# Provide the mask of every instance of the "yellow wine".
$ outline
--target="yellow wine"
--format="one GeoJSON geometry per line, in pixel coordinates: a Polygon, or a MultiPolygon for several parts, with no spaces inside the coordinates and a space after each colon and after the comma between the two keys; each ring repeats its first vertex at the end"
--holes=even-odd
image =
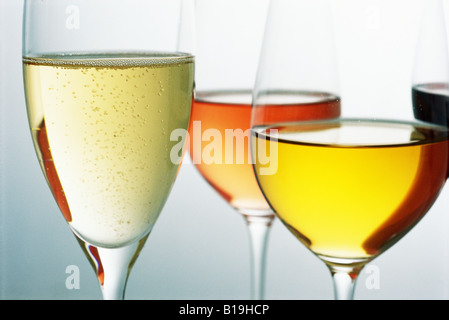
{"type": "Polygon", "coordinates": [[[277,131],[277,140],[271,141],[271,153],[277,156],[270,159],[277,162],[277,172],[270,174],[259,174],[262,165],[256,158],[255,171],[262,190],[271,206],[290,231],[311,250],[325,260],[338,258],[349,261],[366,260],[376,256],[396,242],[421,219],[436,199],[447,178],[448,170],[448,132],[442,127],[417,125],[399,122],[350,120],[338,120],[304,125],[291,124],[256,129],[252,137],[254,146],[267,144],[277,131]]]}
{"type": "Polygon", "coordinates": [[[170,151],[179,141],[170,141],[170,135],[173,130],[180,128],[187,130],[189,121],[193,92],[194,59],[190,56],[181,54],[148,54],[59,55],[31,58],[24,58],[24,77],[29,121],[33,139],[45,176],[64,216],[75,233],[90,244],[103,247],[116,247],[125,245],[142,238],[150,231],[164,205],[175,179],[179,165],[170,159],[170,151]]]}

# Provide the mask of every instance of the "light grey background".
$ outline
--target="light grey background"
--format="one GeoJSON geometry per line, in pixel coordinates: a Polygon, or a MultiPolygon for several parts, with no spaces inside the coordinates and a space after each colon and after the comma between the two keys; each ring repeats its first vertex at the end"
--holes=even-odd
{"type": "MultiPolygon", "coordinates": [[[[0,0],[0,121],[1,201],[0,294],[2,299],[101,299],[101,293],[94,274],[55,204],[39,167],[29,134],[23,92],[21,65],[22,0],[0,0]],[[66,266],[74,265],[80,268],[80,290],[66,289],[66,266]]],[[[131,299],[249,299],[249,250],[248,237],[243,219],[218,196],[187,161],[182,168],[172,193],[130,276],[126,298],[131,299]]],[[[448,299],[449,292],[449,192],[446,188],[428,215],[405,237],[396,245],[370,264],[375,267],[362,272],[357,284],[356,299],[448,299]],[[370,270],[378,272],[380,287],[369,288],[370,270]]],[[[330,275],[324,264],[304,248],[279,222],[275,221],[270,234],[266,280],[266,299],[333,299],[330,275]]]]}

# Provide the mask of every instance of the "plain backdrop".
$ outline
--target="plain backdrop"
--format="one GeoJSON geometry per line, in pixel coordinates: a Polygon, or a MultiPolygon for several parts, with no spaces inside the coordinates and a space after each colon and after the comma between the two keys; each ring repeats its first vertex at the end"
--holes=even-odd
{"type": "MultiPolygon", "coordinates": [[[[92,269],[58,210],[44,179],[36,158],[28,128],[22,81],[21,50],[22,13],[23,0],[0,0],[0,174],[1,213],[0,230],[0,298],[8,299],[101,299],[101,292],[92,269]],[[80,288],[69,290],[66,286],[67,266],[77,266],[80,271],[80,288]]],[[[126,299],[249,299],[249,247],[247,231],[243,220],[202,178],[188,159],[183,165],[171,195],[130,276],[127,288],[126,299]]],[[[449,192],[446,188],[431,210],[421,222],[397,244],[371,263],[361,274],[357,284],[356,299],[448,299],[449,292],[449,192]],[[377,282],[373,285],[372,274],[378,275],[377,282]]],[[[267,257],[266,299],[332,299],[333,295],[330,275],[326,267],[288,232],[282,224],[276,220],[270,233],[267,257]]],[[[346,8],[366,6],[368,12],[382,1],[344,0],[346,8]]],[[[401,1],[404,5],[415,1],[401,1]]],[[[351,15],[347,10],[340,13],[351,15]]]]}

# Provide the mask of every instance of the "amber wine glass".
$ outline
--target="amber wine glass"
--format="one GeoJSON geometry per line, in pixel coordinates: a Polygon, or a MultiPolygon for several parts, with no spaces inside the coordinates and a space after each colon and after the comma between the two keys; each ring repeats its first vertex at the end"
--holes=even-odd
{"type": "Polygon", "coordinates": [[[128,276],[169,195],[177,174],[182,152],[172,153],[184,144],[190,117],[194,78],[194,58],[187,47],[191,34],[190,26],[192,10],[189,0],[24,0],[23,63],[26,100],[31,134],[40,164],[51,191],[64,217],[95,270],[105,299],[123,299],[128,276]],[[171,140],[171,133],[176,130],[180,142],[171,140]]]}
{"type": "MultiPolygon", "coordinates": [[[[190,152],[191,158],[201,174],[218,193],[244,218],[249,230],[251,258],[251,299],[261,299],[265,298],[265,265],[269,231],[275,216],[265,199],[256,181],[252,165],[253,161],[250,150],[251,103],[269,2],[265,0],[196,0],[196,56],[198,57],[196,65],[196,95],[192,110],[190,129],[190,152]]],[[[287,120],[331,118],[339,115],[339,101],[317,108],[296,108],[303,101],[301,96],[297,91],[279,92],[284,99],[282,118],[287,120]]],[[[279,113],[267,114],[267,120],[278,121],[279,113]]]]}
{"type": "MultiPolygon", "coordinates": [[[[335,299],[353,299],[356,278],[364,266],[393,245],[410,231],[428,211],[438,196],[445,183],[448,171],[449,149],[447,122],[435,124],[419,121],[414,118],[410,90],[414,62],[413,56],[418,42],[420,11],[430,3],[440,5],[440,1],[406,1],[407,10],[403,10],[402,1],[379,2],[375,5],[351,0],[337,3],[324,0],[277,0],[271,2],[253,101],[251,140],[255,173],[261,189],[274,212],[296,238],[326,264],[332,274],[335,299]],[[338,103],[341,107],[341,115],[333,119],[306,121],[291,121],[283,119],[283,98],[278,91],[301,91],[305,102],[296,108],[317,108],[338,103]],[[274,113],[279,113],[279,122],[268,121],[274,113]]],[[[432,21],[441,19],[442,11],[432,10],[432,21]]]]}
{"type": "Polygon", "coordinates": [[[195,79],[196,89],[189,130],[190,138],[190,155],[193,163],[204,178],[220,195],[232,207],[241,214],[247,224],[250,238],[251,264],[251,291],[250,295],[252,299],[264,299],[264,278],[265,256],[269,231],[274,215],[265,200],[257,184],[250,159],[249,142],[252,91],[254,84],[260,47],[262,39],[268,0],[196,0],[196,24],[195,51],[197,59],[195,79]]]}

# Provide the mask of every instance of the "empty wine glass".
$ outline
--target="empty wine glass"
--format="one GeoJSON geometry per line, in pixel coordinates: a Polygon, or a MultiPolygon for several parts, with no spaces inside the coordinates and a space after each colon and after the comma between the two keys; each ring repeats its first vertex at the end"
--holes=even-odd
{"type": "Polygon", "coordinates": [[[191,34],[183,36],[182,32],[192,32],[189,26],[191,10],[190,1],[178,0],[25,0],[24,11],[23,60],[26,99],[30,129],[39,161],[53,195],[64,217],[96,271],[105,299],[123,299],[129,273],[164,205],[177,175],[180,159],[170,152],[185,141],[193,97],[194,59],[191,53],[182,51],[179,44],[188,44],[191,34]],[[171,133],[177,128],[181,142],[170,140],[171,133]]]}
{"type": "MultiPolygon", "coordinates": [[[[427,212],[437,198],[446,181],[448,170],[449,150],[447,121],[432,124],[418,121],[414,117],[410,93],[410,82],[421,7],[429,2],[395,0],[373,4],[356,1],[332,2],[325,0],[277,0],[271,1],[253,101],[251,146],[255,161],[254,170],[261,189],[274,212],[296,238],[325,263],[332,275],[336,299],[353,299],[355,282],[361,269],[407,234],[427,212]],[[341,107],[341,115],[332,119],[308,121],[283,119],[286,92],[296,92],[298,97],[297,110],[311,108],[318,111],[330,106],[341,107]],[[269,121],[273,114],[277,114],[277,121],[269,121]]],[[[431,10],[430,17],[442,33],[441,11],[431,10]]],[[[442,68],[446,66],[443,52],[434,63],[442,68]]]]}

